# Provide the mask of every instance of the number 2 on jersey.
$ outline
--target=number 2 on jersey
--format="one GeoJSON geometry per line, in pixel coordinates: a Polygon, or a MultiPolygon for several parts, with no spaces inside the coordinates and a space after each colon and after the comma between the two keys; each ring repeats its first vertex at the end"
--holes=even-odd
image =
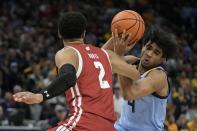
{"type": "Polygon", "coordinates": [[[98,69],[100,69],[99,76],[98,75],[100,86],[100,87],[105,89],[106,88],[110,88],[110,86],[108,82],[109,81],[103,80],[103,79],[105,75],[105,71],[102,64],[100,64],[102,63],[98,61],[94,61],[94,66],[98,69]]]}

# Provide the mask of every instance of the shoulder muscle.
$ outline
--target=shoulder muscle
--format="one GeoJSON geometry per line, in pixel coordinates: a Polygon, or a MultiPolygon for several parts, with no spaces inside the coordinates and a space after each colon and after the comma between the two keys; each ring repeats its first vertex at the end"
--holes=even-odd
{"type": "Polygon", "coordinates": [[[55,56],[55,60],[56,66],[60,69],[62,65],[67,64],[68,64],[68,63],[73,65],[77,70],[78,66],[78,56],[76,52],[77,51],[72,50],[74,49],[68,48],[64,48],[62,49],[57,52],[55,56]]]}
{"type": "Polygon", "coordinates": [[[148,79],[148,83],[154,88],[157,90],[162,88],[165,87],[167,81],[167,77],[165,72],[160,70],[153,70],[155,71],[151,71],[146,78],[148,79]]]}

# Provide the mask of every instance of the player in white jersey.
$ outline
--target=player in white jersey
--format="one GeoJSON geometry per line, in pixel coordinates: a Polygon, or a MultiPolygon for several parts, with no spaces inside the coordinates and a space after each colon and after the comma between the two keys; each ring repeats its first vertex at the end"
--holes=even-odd
{"type": "MultiPolygon", "coordinates": [[[[174,55],[176,43],[172,36],[162,30],[158,28],[152,27],[149,31],[145,33],[144,44],[142,49],[141,56],[139,63],[137,66],[138,71],[141,73],[141,78],[134,81],[128,78],[119,75],[119,80],[122,91],[123,96],[126,101],[125,102],[119,120],[116,122],[115,127],[117,131],[164,131],[164,123],[166,112],[167,99],[166,99],[170,92],[170,88],[168,84],[167,76],[166,72],[162,65],[165,64],[166,60],[174,55]]],[[[114,37],[115,41],[114,46],[115,51],[121,55],[125,53],[125,48],[126,48],[124,40],[118,36],[116,31],[114,37]]]]}

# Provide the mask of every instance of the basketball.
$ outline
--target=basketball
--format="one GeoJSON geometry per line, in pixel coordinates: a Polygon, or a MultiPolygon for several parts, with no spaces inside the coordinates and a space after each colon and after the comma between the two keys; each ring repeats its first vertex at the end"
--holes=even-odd
{"type": "Polygon", "coordinates": [[[125,29],[127,33],[130,33],[131,35],[131,43],[134,43],[138,41],[143,35],[145,30],[145,26],[144,21],[141,16],[137,12],[130,10],[125,10],[120,12],[114,16],[112,21],[111,24],[111,31],[114,32],[116,28],[118,31],[119,36],[123,31],[125,29]]]}

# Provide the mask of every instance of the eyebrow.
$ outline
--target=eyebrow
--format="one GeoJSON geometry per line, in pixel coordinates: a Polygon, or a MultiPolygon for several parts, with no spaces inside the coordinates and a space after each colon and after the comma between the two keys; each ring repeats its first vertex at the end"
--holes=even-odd
{"type": "Polygon", "coordinates": [[[155,51],[160,54],[162,52],[160,50],[156,49],[155,51]]]}
{"type": "Polygon", "coordinates": [[[146,47],[152,47],[152,45],[151,44],[147,44],[146,47]]]}

